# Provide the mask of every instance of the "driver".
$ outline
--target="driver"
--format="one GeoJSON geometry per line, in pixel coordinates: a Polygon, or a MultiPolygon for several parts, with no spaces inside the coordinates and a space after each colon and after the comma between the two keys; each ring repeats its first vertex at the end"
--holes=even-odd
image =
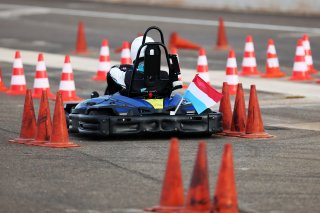
{"type": "MultiPolygon", "coordinates": [[[[107,81],[108,85],[105,92],[105,95],[108,95],[113,94],[120,91],[124,89],[126,89],[126,78],[131,77],[131,76],[130,72],[128,72],[130,76],[126,76],[127,71],[133,71],[133,65],[125,64],[123,65],[116,65],[111,68],[107,75],[107,81]]],[[[146,46],[145,46],[141,49],[139,57],[137,58],[136,57],[139,49],[142,44],[143,38],[143,36],[139,36],[132,41],[130,54],[134,65],[136,59],[139,63],[137,67],[137,72],[144,73],[144,58],[146,46]]],[[[155,42],[154,41],[151,37],[146,36],[145,43],[151,42],[155,42]]]]}

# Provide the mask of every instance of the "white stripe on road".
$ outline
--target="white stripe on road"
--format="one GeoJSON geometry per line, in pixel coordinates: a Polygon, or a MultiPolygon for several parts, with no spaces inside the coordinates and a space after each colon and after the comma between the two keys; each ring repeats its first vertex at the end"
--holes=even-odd
{"type": "MultiPolygon", "coordinates": [[[[17,8],[22,8],[27,12],[19,11],[11,11],[11,15],[15,16],[20,15],[32,15],[32,11],[36,14],[55,14],[72,16],[89,17],[95,18],[114,19],[134,21],[170,23],[177,24],[197,25],[204,26],[219,26],[219,21],[212,20],[183,18],[173,17],[154,16],[146,15],[141,15],[121,13],[107,12],[102,12],[83,10],[65,9],[59,8],[41,7],[37,7],[25,5],[0,4],[0,9],[1,7],[8,8],[6,7],[17,8]]],[[[320,28],[313,28],[293,26],[277,25],[266,24],[250,23],[246,23],[225,21],[224,23],[226,27],[233,28],[250,29],[267,30],[280,31],[291,32],[314,33],[320,33],[320,28]]],[[[0,14],[4,13],[5,18],[7,16],[6,11],[2,11],[0,14]]]]}
{"type": "MultiPolygon", "coordinates": [[[[285,94],[297,96],[314,97],[320,98],[319,88],[319,84],[307,83],[303,83],[293,82],[288,80],[284,78],[280,79],[267,79],[256,77],[243,77],[239,76],[239,82],[242,82],[245,89],[250,89],[250,85],[253,84],[257,85],[258,91],[263,91],[273,93],[285,94]]],[[[95,73],[99,60],[97,59],[88,58],[75,56],[71,56],[72,65],[75,70],[78,71],[90,72],[95,73]]],[[[61,69],[63,65],[64,61],[64,55],[55,54],[49,53],[43,53],[46,59],[46,64],[48,68],[52,68],[61,69]]],[[[208,73],[211,80],[211,84],[221,87],[226,78],[225,71],[219,70],[210,70],[208,73]]],[[[38,52],[23,50],[21,50],[22,57],[25,65],[37,65],[38,52]]],[[[13,63],[13,57],[16,49],[0,48],[0,61],[9,63],[13,63]]],[[[196,69],[185,69],[181,68],[182,78],[184,82],[191,82],[196,74],[196,69]]],[[[111,61],[112,66],[120,63],[117,61],[111,61]]],[[[166,70],[166,68],[161,68],[162,70],[166,70]]],[[[183,64],[180,66],[183,67],[183,64]]]]}

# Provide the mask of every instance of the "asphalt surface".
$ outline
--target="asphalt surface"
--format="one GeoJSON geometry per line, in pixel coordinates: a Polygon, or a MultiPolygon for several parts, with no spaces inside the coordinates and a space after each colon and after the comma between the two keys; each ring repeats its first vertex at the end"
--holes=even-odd
{"type": "MultiPolygon", "coordinates": [[[[70,140],[81,145],[78,149],[52,149],[11,144],[6,141],[19,136],[24,98],[10,96],[0,93],[0,212],[139,212],[142,208],[158,205],[170,138],[163,137],[93,138],[70,134],[70,140]]],[[[289,97],[285,94],[276,94],[259,92],[259,99],[266,131],[276,137],[265,140],[254,140],[214,136],[207,138],[180,138],[180,152],[185,192],[187,192],[199,140],[207,141],[211,197],[213,195],[224,143],[233,143],[234,160],[240,212],[318,212],[320,205],[320,159],[319,155],[320,117],[320,100],[300,97],[289,97]]],[[[210,67],[214,70],[224,70],[227,52],[213,51],[216,35],[216,27],[196,25],[143,21],[132,21],[119,19],[66,15],[50,13],[38,14],[18,15],[14,13],[8,16],[4,12],[9,10],[5,4],[26,5],[25,1],[0,1],[0,46],[15,49],[23,49],[63,54],[73,52],[78,20],[83,20],[86,25],[87,42],[91,51],[86,57],[97,57],[101,39],[108,38],[112,49],[117,48],[123,40],[130,40],[151,25],[157,25],[164,30],[166,39],[171,31],[177,31],[186,38],[193,40],[206,48],[210,67]]],[[[181,10],[169,8],[152,8],[140,6],[72,1],[56,1],[52,2],[28,1],[28,6],[35,6],[93,11],[105,13],[122,13],[195,19],[216,20],[220,16],[232,22],[319,28],[318,17],[303,17],[271,16],[256,14],[241,14],[221,12],[181,10]]],[[[266,42],[269,37],[274,38],[282,69],[290,76],[294,55],[296,40],[302,33],[274,30],[248,29],[231,27],[227,29],[229,41],[238,54],[238,65],[240,65],[246,35],[250,34],[254,36],[258,64],[260,69],[264,70],[266,42]]],[[[75,72],[77,94],[86,99],[92,90],[104,91],[105,83],[96,83],[91,80],[92,72],[75,72]]],[[[196,66],[197,52],[181,50],[179,54],[182,67],[192,68],[196,66]]],[[[320,65],[320,51],[319,34],[311,33],[310,37],[316,69],[320,65]]],[[[51,91],[57,91],[59,83],[61,70],[48,68],[51,91]]],[[[4,80],[8,86],[10,81],[12,64],[1,63],[4,80]]],[[[32,88],[35,66],[24,66],[28,86],[32,88]]],[[[119,55],[111,53],[111,58],[119,61],[119,55]]],[[[35,108],[38,113],[38,100],[35,100],[35,108]]],[[[248,91],[246,91],[246,103],[248,103],[248,91]]],[[[50,102],[52,112],[54,103],[50,102]]]]}

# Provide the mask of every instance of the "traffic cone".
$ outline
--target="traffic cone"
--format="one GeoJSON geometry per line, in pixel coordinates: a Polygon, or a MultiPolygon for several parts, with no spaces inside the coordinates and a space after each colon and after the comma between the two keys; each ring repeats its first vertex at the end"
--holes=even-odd
{"type": "Polygon", "coordinates": [[[63,104],[62,96],[62,92],[58,91],[56,96],[56,100],[53,118],[52,129],[50,138],[49,142],[48,142],[40,144],[37,145],[46,147],[55,148],[66,148],[79,147],[79,145],[71,142],[69,140],[68,131],[67,127],[65,114],[63,104]]]}
{"type": "Polygon", "coordinates": [[[59,90],[61,93],[63,101],[79,101],[83,99],[81,98],[76,95],[76,91],[75,87],[74,78],[72,67],[70,60],[70,56],[66,54],[63,69],[61,75],[61,79],[59,87],[59,90]]]}
{"type": "Polygon", "coordinates": [[[48,91],[43,89],[42,93],[39,109],[37,121],[37,131],[35,139],[27,143],[27,144],[32,145],[36,145],[46,143],[50,140],[52,129],[51,117],[50,108],[48,100],[48,91]]]}
{"type": "Polygon", "coordinates": [[[34,84],[33,88],[34,87],[32,95],[33,98],[41,98],[43,89],[44,90],[46,90],[49,98],[52,99],[56,98],[55,97],[50,91],[50,89],[47,71],[46,70],[46,66],[44,60],[43,54],[41,52],[38,56],[38,62],[36,68],[36,70],[34,84]]]}
{"type": "Polygon", "coordinates": [[[34,108],[32,96],[32,93],[30,89],[27,89],[25,98],[23,116],[21,126],[20,134],[19,138],[16,138],[12,140],[9,140],[9,142],[18,143],[23,144],[30,141],[35,139],[36,134],[36,121],[34,108]]]}
{"type": "Polygon", "coordinates": [[[16,51],[15,53],[15,57],[13,67],[11,82],[11,86],[10,86],[9,90],[6,91],[6,94],[11,95],[25,95],[26,93],[26,81],[24,73],[23,64],[21,58],[20,51],[16,51]]]}
{"type": "Polygon", "coordinates": [[[221,135],[225,135],[226,132],[230,132],[231,128],[232,118],[232,112],[230,100],[228,85],[226,82],[223,82],[223,86],[222,91],[223,96],[220,102],[219,111],[220,112],[223,114],[222,118],[222,122],[223,132],[217,134],[221,135]]]}
{"type": "Polygon", "coordinates": [[[214,195],[213,200],[213,205],[210,213],[238,213],[238,205],[237,198],[236,183],[235,178],[233,161],[232,146],[231,144],[225,144],[222,159],[218,176],[214,195]]]}
{"type": "Polygon", "coordinates": [[[148,208],[143,209],[149,212],[174,212],[178,211],[182,209],[184,204],[184,193],[182,177],[181,170],[179,154],[179,143],[178,139],[174,138],[171,140],[169,153],[166,170],[164,178],[162,187],[162,191],[159,205],[154,207],[148,208]]]}
{"type": "Polygon", "coordinates": [[[8,87],[7,89],[3,81],[2,76],[2,70],[0,66],[0,92],[3,92],[8,90],[8,87]]]}
{"type": "Polygon", "coordinates": [[[303,46],[305,50],[305,60],[308,67],[308,70],[309,74],[314,74],[318,72],[314,67],[313,61],[311,48],[308,35],[306,34],[304,34],[303,37],[303,46]]]}
{"type": "Polygon", "coordinates": [[[244,50],[244,55],[242,63],[242,72],[239,74],[242,75],[259,75],[259,71],[257,69],[256,59],[254,49],[254,45],[252,35],[251,37],[250,35],[246,37],[245,49],[244,50]]]}
{"type": "Polygon", "coordinates": [[[255,85],[251,85],[250,92],[249,104],[247,121],[245,134],[241,135],[241,137],[246,138],[270,138],[274,136],[270,135],[264,131],[264,127],[259,105],[258,98],[256,92],[256,87],[255,85]]]}
{"type": "Polygon", "coordinates": [[[242,87],[242,83],[239,83],[238,85],[236,97],[234,105],[233,115],[232,118],[231,127],[230,131],[225,131],[225,134],[228,136],[232,136],[237,137],[245,133],[246,127],[246,110],[245,105],[244,92],[242,87]]]}
{"type": "MultiPolygon", "coordinates": [[[[178,61],[179,63],[179,58],[177,48],[173,47],[171,47],[170,50],[170,54],[177,55],[178,61]]],[[[189,86],[187,85],[184,83],[183,82],[182,75],[181,73],[178,77],[178,80],[182,82],[183,84],[182,85],[183,89],[185,89],[189,86]]]]}
{"type": "Polygon", "coordinates": [[[208,71],[208,64],[206,54],[206,52],[204,48],[200,48],[199,50],[199,54],[197,62],[197,72],[202,79],[209,84],[210,84],[210,77],[208,71]]]}
{"type": "Polygon", "coordinates": [[[124,41],[122,45],[121,57],[120,64],[132,64],[131,56],[130,55],[130,46],[128,41],[124,41]]]}
{"type": "Polygon", "coordinates": [[[196,159],[194,166],[193,173],[190,184],[187,196],[186,204],[185,208],[183,212],[189,213],[196,212],[205,212],[209,213],[211,207],[210,196],[209,186],[208,167],[207,159],[206,142],[200,142],[198,146],[198,151],[196,159]]]}
{"type": "Polygon", "coordinates": [[[84,54],[88,52],[87,47],[86,37],[85,34],[84,24],[81,20],[78,25],[77,39],[76,42],[76,49],[75,53],[78,54],[84,54]]]}
{"type": "Polygon", "coordinates": [[[261,76],[261,77],[268,78],[278,78],[286,76],[286,74],[280,71],[279,62],[275,47],[274,42],[272,39],[269,39],[268,42],[267,52],[266,69],[266,73],[262,75],[261,76]]]}
{"type": "Polygon", "coordinates": [[[311,77],[308,72],[308,67],[305,61],[305,52],[302,39],[298,39],[296,50],[295,60],[294,63],[292,75],[290,79],[288,80],[297,81],[313,80],[315,79],[311,77]]]}
{"type": "Polygon", "coordinates": [[[110,57],[108,41],[106,39],[102,41],[102,45],[100,51],[99,64],[98,69],[95,76],[91,79],[101,81],[106,81],[107,74],[109,71],[111,67],[110,62],[110,57]]]}
{"type": "Polygon", "coordinates": [[[238,83],[239,83],[238,72],[236,57],[235,52],[232,48],[229,52],[229,53],[226,66],[226,81],[228,85],[229,89],[229,94],[232,95],[236,95],[238,83]]]}
{"type": "Polygon", "coordinates": [[[228,49],[229,47],[228,42],[225,31],[224,22],[223,18],[221,17],[219,17],[219,24],[218,28],[217,37],[216,45],[215,49],[221,50],[228,49]]]}
{"type": "Polygon", "coordinates": [[[177,32],[172,32],[169,39],[169,49],[173,47],[180,49],[190,49],[197,50],[202,47],[201,46],[185,39],[180,36],[179,36],[177,32]]]}

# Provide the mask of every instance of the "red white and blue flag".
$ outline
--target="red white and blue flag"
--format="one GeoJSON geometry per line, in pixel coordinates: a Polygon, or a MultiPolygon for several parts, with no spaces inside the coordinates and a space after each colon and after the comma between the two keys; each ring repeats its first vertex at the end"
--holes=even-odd
{"type": "Polygon", "coordinates": [[[183,97],[185,99],[191,102],[199,115],[201,113],[204,111],[209,108],[213,106],[220,101],[223,95],[219,92],[217,91],[207,83],[198,75],[196,75],[192,82],[190,84],[183,97]]]}

